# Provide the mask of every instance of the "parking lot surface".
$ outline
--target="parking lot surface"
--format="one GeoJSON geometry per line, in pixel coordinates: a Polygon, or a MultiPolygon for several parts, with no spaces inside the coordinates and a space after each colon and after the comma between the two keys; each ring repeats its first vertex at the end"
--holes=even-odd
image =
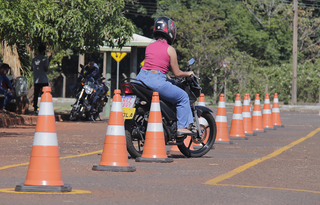
{"type": "MultiPolygon", "coordinates": [[[[59,194],[49,193],[21,193],[13,191],[15,186],[25,182],[35,130],[35,126],[17,126],[13,128],[0,128],[0,151],[1,155],[0,166],[0,194],[1,204],[229,204],[319,204],[320,198],[320,176],[319,169],[320,143],[319,114],[310,112],[293,112],[283,111],[281,115],[282,124],[286,127],[269,130],[265,133],[259,133],[255,136],[248,136],[248,140],[231,140],[234,144],[215,144],[213,149],[207,154],[200,158],[186,158],[180,152],[170,151],[171,147],[167,145],[168,155],[175,160],[171,163],[148,163],[136,162],[129,157],[128,161],[130,165],[136,167],[136,172],[122,172],[92,171],[92,166],[99,164],[106,134],[107,119],[95,122],[56,122],[56,126],[60,156],[60,163],[63,182],[72,186],[72,192],[59,194]]],[[[232,110],[227,112],[229,130],[232,117],[232,110]]]]}

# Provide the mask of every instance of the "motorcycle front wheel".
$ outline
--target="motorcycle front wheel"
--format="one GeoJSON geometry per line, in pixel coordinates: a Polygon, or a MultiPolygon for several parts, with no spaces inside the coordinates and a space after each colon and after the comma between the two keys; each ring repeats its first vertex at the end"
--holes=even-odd
{"type": "Polygon", "coordinates": [[[74,121],[78,120],[79,115],[78,111],[79,110],[73,107],[71,111],[69,116],[69,120],[74,121]]]}
{"type": "Polygon", "coordinates": [[[215,141],[216,137],[216,123],[211,113],[207,112],[203,112],[199,118],[201,131],[200,129],[200,137],[192,136],[188,136],[188,137],[184,139],[184,143],[182,145],[178,145],[178,147],[182,154],[186,156],[187,157],[200,157],[204,155],[208,152],[209,152],[213,145],[215,141]]]}

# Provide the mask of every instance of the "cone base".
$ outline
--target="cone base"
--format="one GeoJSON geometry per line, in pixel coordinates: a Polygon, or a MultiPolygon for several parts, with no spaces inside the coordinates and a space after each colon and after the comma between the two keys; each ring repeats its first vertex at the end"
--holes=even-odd
{"type": "Polygon", "coordinates": [[[265,127],[262,129],[271,130],[276,130],[276,128],[274,127],[265,127]]]}
{"type": "Polygon", "coordinates": [[[254,133],[245,133],[246,136],[256,136],[258,134],[254,133]]]}
{"type": "Polygon", "coordinates": [[[147,158],[137,157],[135,161],[138,162],[153,162],[168,163],[173,162],[173,158],[147,158]]]}
{"type": "Polygon", "coordinates": [[[275,127],[279,127],[283,128],[285,126],[283,125],[272,125],[275,127]]]}
{"type": "Polygon", "coordinates": [[[122,166],[106,166],[94,165],[92,168],[92,170],[97,171],[106,171],[123,172],[132,172],[136,171],[136,168],[133,166],[124,167],[122,166]]]}
{"type": "Polygon", "coordinates": [[[233,142],[231,141],[216,141],[213,143],[218,144],[233,144],[233,142]]]}
{"type": "Polygon", "coordinates": [[[248,140],[248,138],[246,137],[229,137],[229,139],[240,140],[248,140]]]}
{"type": "Polygon", "coordinates": [[[17,185],[16,184],[15,191],[30,192],[71,192],[72,190],[72,188],[70,184],[66,184],[62,186],[33,186],[21,184],[17,185]]]}
{"type": "Polygon", "coordinates": [[[267,131],[263,130],[253,130],[253,132],[258,133],[265,133],[267,131]]]}

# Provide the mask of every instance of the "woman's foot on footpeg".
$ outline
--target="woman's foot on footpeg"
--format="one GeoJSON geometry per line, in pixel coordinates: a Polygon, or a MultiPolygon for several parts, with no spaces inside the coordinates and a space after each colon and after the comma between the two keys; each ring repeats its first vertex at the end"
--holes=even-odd
{"type": "Polygon", "coordinates": [[[177,136],[178,138],[183,137],[186,135],[190,134],[194,133],[193,132],[185,128],[179,128],[181,129],[177,129],[177,136]]]}

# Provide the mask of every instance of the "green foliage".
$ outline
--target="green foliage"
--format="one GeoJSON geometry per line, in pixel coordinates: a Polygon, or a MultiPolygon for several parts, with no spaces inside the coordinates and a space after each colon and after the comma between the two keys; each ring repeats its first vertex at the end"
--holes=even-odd
{"type": "Polygon", "coordinates": [[[133,33],[133,26],[131,22],[122,16],[121,11],[123,9],[125,0],[112,0],[108,1],[102,0],[60,0],[56,1],[52,0],[10,0],[10,1],[0,1],[0,35],[9,45],[13,45],[18,41],[23,44],[28,44],[32,48],[36,48],[41,43],[48,45],[52,48],[57,50],[57,48],[63,50],[71,49],[75,52],[86,50],[87,51],[96,51],[100,45],[107,44],[111,46],[123,46],[133,33]]]}

